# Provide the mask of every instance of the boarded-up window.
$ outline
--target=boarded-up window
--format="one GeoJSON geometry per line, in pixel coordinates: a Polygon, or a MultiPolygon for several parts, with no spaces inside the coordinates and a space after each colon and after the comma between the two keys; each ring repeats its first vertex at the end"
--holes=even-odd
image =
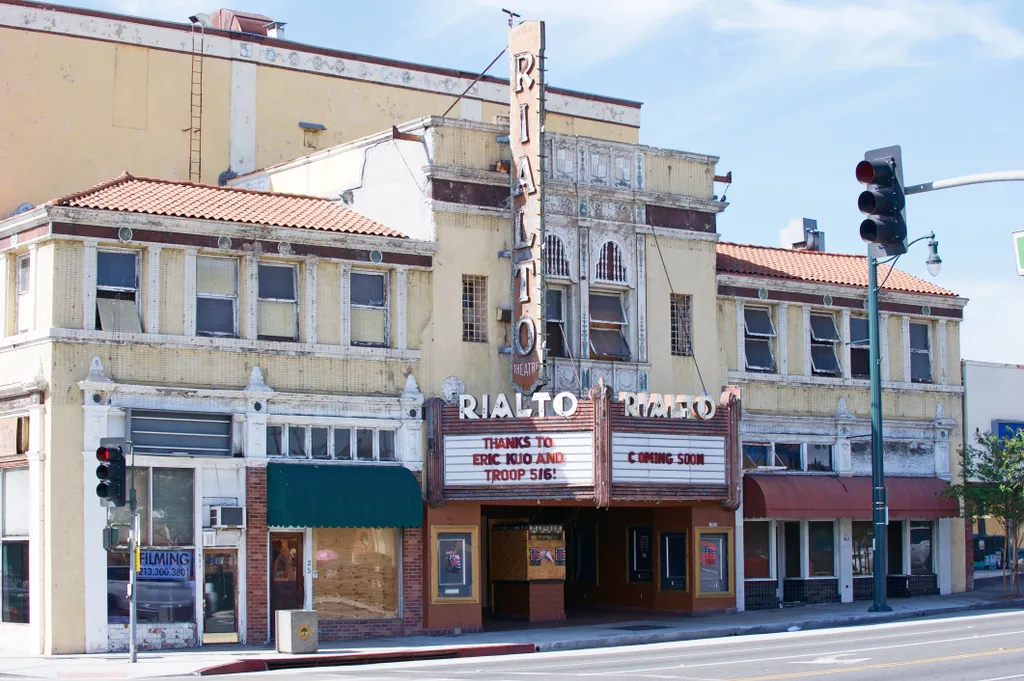
{"type": "Polygon", "coordinates": [[[386,347],[388,343],[388,293],[387,278],[385,274],[352,272],[350,278],[351,340],[352,345],[386,347]]]}
{"type": "Polygon", "coordinates": [[[597,266],[597,279],[605,281],[624,283],[628,280],[621,250],[616,243],[612,241],[608,241],[601,248],[598,259],[597,266]]]}
{"type": "Polygon", "coordinates": [[[131,437],[136,453],[142,454],[187,455],[209,455],[230,456],[232,452],[231,437],[231,419],[230,415],[161,411],[133,410],[131,414],[131,437]]]}
{"type": "Polygon", "coordinates": [[[314,553],[313,606],[322,620],[398,618],[399,590],[399,555],[400,531],[394,528],[316,528],[314,532],[314,553]]]}
{"type": "Polygon", "coordinates": [[[260,263],[258,274],[258,297],[259,301],[258,338],[265,340],[294,341],[298,339],[297,267],[290,265],[273,265],[260,263]]]}

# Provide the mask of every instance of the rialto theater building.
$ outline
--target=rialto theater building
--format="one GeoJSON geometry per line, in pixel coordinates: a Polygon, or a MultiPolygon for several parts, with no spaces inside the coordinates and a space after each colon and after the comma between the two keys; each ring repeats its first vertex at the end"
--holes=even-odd
{"type": "Polygon", "coordinates": [[[728,611],[737,608],[737,524],[741,468],[738,437],[739,393],[728,388],[717,336],[716,215],[727,206],[715,196],[717,157],[638,144],[620,135],[624,125],[599,122],[600,115],[639,125],[639,104],[594,97],[568,130],[546,107],[562,107],[544,95],[542,24],[526,21],[511,31],[511,115],[487,121],[429,117],[407,122],[369,137],[236,178],[231,184],[248,188],[340,198],[353,209],[415,238],[436,242],[430,324],[417,329],[425,357],[416,377],[425,396],[423,556],[424,628],[432,632],[473,631],[492,617],[537,621],[562,619],[576,610],[599,606],[674,612],[728,611]]]}

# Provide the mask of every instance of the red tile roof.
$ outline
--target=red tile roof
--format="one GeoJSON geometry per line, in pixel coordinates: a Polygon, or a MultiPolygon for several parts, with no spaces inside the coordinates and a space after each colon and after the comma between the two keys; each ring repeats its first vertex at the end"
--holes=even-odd
{"type": "MultiPolygon", "coordinates": [[[[717,271],[721,273],[765,277],[867,288],[867,256],[775,248],[721,242],[717,246],[717,271]]],[[[897,269],[886,280],[890,267],[886,265],[879,265],[879,281],[885,281],[884,290],[955,297],[955,293],[897,269]]]]}
{"type": "Polygon", "coordinates": [[[225,221],[272,226],[313,229],[355,234],[405,238],[403,234],[376,222],[328,199],[308,196],[267,192],[159,179],[136,177],[125,174],[83,191],[50,201],[49,205],[65,206],[209,220],[225,221]]]}

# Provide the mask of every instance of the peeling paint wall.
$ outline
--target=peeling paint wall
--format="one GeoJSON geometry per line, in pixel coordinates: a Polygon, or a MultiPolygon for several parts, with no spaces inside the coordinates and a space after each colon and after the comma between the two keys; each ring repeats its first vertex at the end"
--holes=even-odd
{"type": "MultiPolygon", "coordinates": [[[[920,441],[908,442],[887,440],[884,447],[885,467],[885,476],[932,476],[936,474],[934,448],[931,443],[920,441]]],[[[871,460],[871,443],[865,439],[851,441],[851,448],[853,475],[870,476],[872,471],[871,460]]]]}

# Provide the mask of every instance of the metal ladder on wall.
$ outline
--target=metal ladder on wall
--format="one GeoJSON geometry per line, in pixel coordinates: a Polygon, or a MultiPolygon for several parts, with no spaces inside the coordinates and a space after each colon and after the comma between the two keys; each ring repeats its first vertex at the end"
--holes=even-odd
{"type": "Polygon", "coordinates": [[[201,182],[202,138],[201,124],[202,120],[203,78],[205,26],[194,22],[191,29],[192,45],[192,54],[190,96],[190,127],[186,129],[189,133],[189,182],[201,182]]]}

